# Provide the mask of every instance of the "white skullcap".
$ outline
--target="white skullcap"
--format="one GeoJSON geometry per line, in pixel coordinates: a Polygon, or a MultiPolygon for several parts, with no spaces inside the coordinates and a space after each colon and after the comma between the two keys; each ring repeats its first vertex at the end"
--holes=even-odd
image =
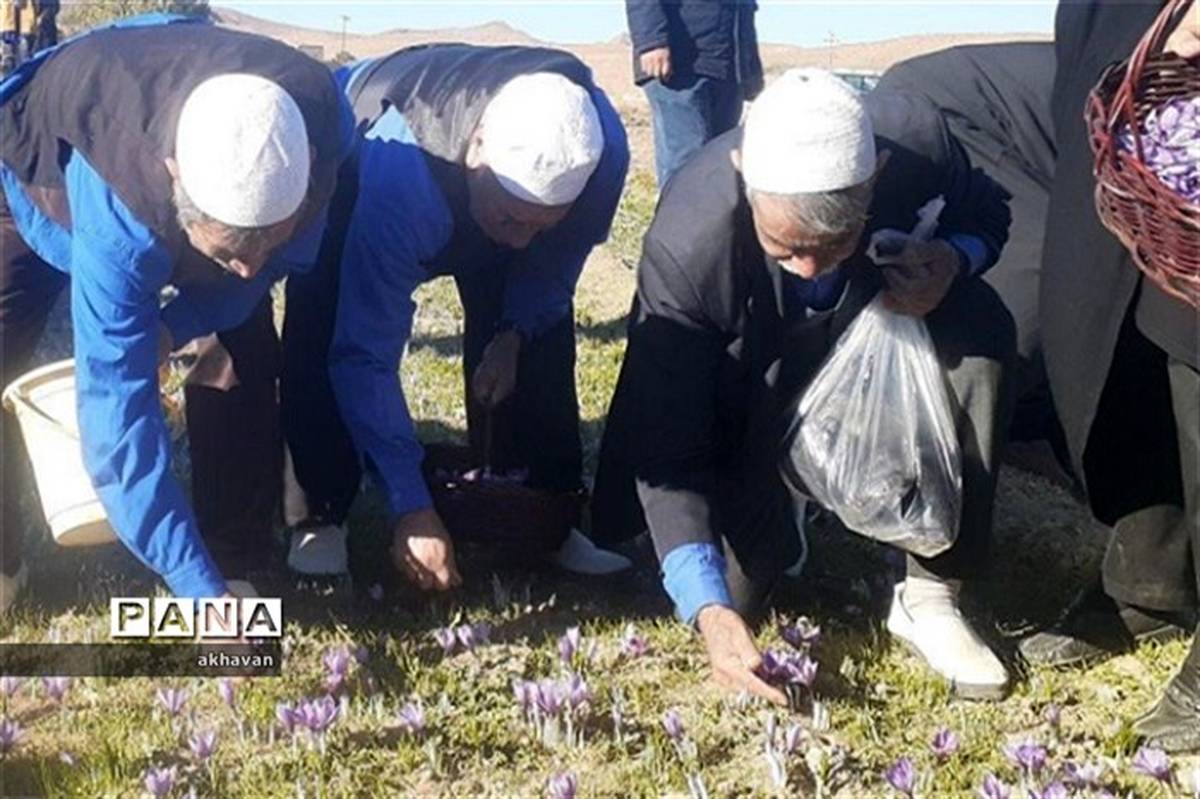
{"type": "Polygon", "coordinates": [[[219,222],[238,227],[263,227],[282,221],[296,212],[307,193],[311,161],[305,121],[294,99],[277,84],[256,75],[230,73],[206,79],[190,93],[182,108],[176,131],[175,154],[182,187],[198,209],[219,222]]]}
{"type": "Polygon", "coordinates": [[[521,200],[547,206],[570,204],[579,196],[600,160],[604,145],[603,133],[597,111],[587,91],[561,75],[549,73],[536,73],[517,77],[506,83],[488,104],[481,119],[481,153],[483,160],[507,192],[521,200]]]}
{"type": "Polygon", "coordinates": [[[872,125],[859,93],[833,74],[819,68],[791,69],[768,86],[751,106],[745,123],[741,158],[743,176],[748,188],[768,193],[793,194],[832,191],[860,184],[870,178],[876,166],[876,153],[872,125]]]}

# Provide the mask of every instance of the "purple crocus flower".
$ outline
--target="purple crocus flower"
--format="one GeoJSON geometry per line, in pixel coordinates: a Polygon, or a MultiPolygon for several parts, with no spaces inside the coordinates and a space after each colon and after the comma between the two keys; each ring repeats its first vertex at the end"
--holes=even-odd
{"type": "Polygon", "coordinates": [[[206,762],[210,758],[217,748],[217,731],[211,729],[194,733],[189,740],[189,747],[196,760],[202,763],[206,762]]]}
{"type": "Polygon", "coordinates": [[[993,774],[988,774],[984,779],[983,783],[978,793],[982,799],[1008,799],[1011,795],[1011,788],[997,777],[993,774]]]}
{"type": "Polygon", "coordinates": [[[670,709],[663,715],[662,724],[664,729],[669,739],[678,744],[683,739],[685,732],[683,723],[678,711],[674,709],[670,709]]]}
{"type": "Polygon", "coordinates": [[[591,690],[583,678],[577,674],[572,674],[566,685],[566,689],[567,699],[572,710],[578,710],[582,707],[587,706],[591,702],[593,695],[591,690]]]}
{"type": "Polygon", "coordinates": [[[575,799],[577,788],[577,780],[574,774],[569,772],[561,772],[552,776],[548,782],[547,787],[547,794],[550,799],[575,799]]]}
{"type": "Polygon", "coordinates": [[[559,715],[566,704],[568,698],[562,685],[552,680],[547,679],[537,682],[535,701],[538,710],[543,716],[550,717],[559,715]]]}
{"type": "Polygon", "coordinates": [[[639,634],[635,627],[632,624],[626,627],[620,646],[620,654],[625,657],[633,659],[644,656],[649,651],[649,642],[645,637],[639,634]]]}
{"type": "Polygon", "coordinates": [[[1029,799],[1069,799],[1069,792],[1062,782],[1053,782],[1040,789],[1029,789],[1029,799]]]}
{"type": "Polygon", "coordinates": [[[233,681],[229,678],[220,678],[218,681],[218,692],[223,702],[232,710],[236,710],[236,687],[233,681]]]}
{"type": "Polygon", "coordinates": [[[559,656],[563,663],[569,666],[573,661],[581,646],[582,640],[581,629],[577,626],[568,629],[564,635],[558,640],[558,650],[559,656]]]}
{"type": "Polygon", "coordinates": [[[785,666],[787,682],[794,685],[799,684],[807,688],[811,687],[817,675],[819,664],[813,659],[805,655],[789,658],[785,666]]]}
{"type": "Polygon", "coordinates": [[[189,697],[188,691],[182,689],[166,688],[159,688],[156,692],[156,697],[159,703],[171,718],[176,718],[183,709],[189,697]]]}
{"type": "Polygon", "coordinates": [[[1173,765],[1169,757],[1163,750],[1144,746],[1139,749],[1133,759],[1131,765],[1134,770],[1165,785],[1171,785],[1174,781],[1174,770],[1173,765]]]}
{"type": "Polygon", "coordinates": [[[813,624],[807,617],[800,617],[792,625],[782,625],[778,628],[782,638],[790,645],[800,650],[806,650],[819,643],[821,636],[821,627],[813,624]]]}
{"type": "Polygon", "coordinates": [[[762,651],[760,664],[757,670],[760,677],[769,682],[777,682],[784,670],[783,661],[777,652],[770,649],[762,651]]]}
{"type": "Polygon", "coordinates": [[[348,674],[352,658],[351,654],[348,648],[344,647],[334,647],[325,651],[322,657],[322,662],[328,674],[333,675],[339,675],[344,677],[348,674]]]}
{"type": "Polygon", "coordinates": [[[799,724],[792,724],[784,734],[783,747],[784,754],[791,754],[797,751],[803,737],[803,727],[799,724]]]}
{"type": "Polygon", "coordinates": [[[443,650],[443,654],[447,656],[453,653],[457,645],[458,639],[455,630],[449,627],[434,629],[431,634],[443,650]]]}
{"type": "Polygon", "coordinates": [[[1045,747],[1031,740],[1027,740],[1005,746],[1004,751],[1008,759],[1028,775],[1035,776],[1043,769],[1046,763],[1047,753],[1045,747]]]}
{"type": "Polygon", "coordinates": [[[169,795],[174,787],[176,779],[176,767],[166,768],[151,768],[146,771],[144,777],[144,784],[148,792],[155,797],[163,797],[169,795]]]}
{"type": "Polygon", "coordinates": [[[24,733],[19,724],[14,720],[6,718],[0,718],[0,757],[6,756],[20,741],[24,737],[24,733]]]}
{"type": "Polygon", "coordinates": [[[1067,782],[1072,785],[1083,788],[1098,788],[1102,783],[1105,769],[1103,765],[1094,763],[1080,764],[1073,762],[1064,763],[1063,769],[1067,782]]]}
{"type": "Polygon", "coordinates": [[[57,676],[55,677],[44,677],[42,681],[48,696],[57,703],[62,704],[71,685],[71,677],[57,676]]]}
{"type": "Polygon", "coordinates": [[[398,712],[398,720],[401,728],[407,735],[418,736],[424,732],[426,725],[426,718],[422,705],[418,702],[410,702],[402,707],[398,712]]]}
{"type": "Polygon", "coordinates": [[[930,746],[933,753],[939,762],[944,762],[957,752],[960,743],[956,734],[947,728],[943,727],[937,731],[932,740],[930,746]]]}
{"type": "Polygon", "coordinates": [[[475,623],[477,624],[461,625],[454,630],[458,641],[467,651],[473,651],[476,647],[489,643],[492,625],[485,623],[475,623]]]}
{"type": "Polygon", "coordinates": [[[537,684],[533,682],[522,680],[514,680],[512,684],[514,696],[522,711],[527,713],[531,710],[535,703],[537,694],[537,684]]]}
{"type": "Polygon", "coordinates": [[[885,773],[885,779],[894,790],[903,795],[911,797],[915,789],[917,777],[915,766],[910,758],[901,756],[885,773]]]}
{"type": "Polygon", "coordinates": [[[338,719],[340,712],[340,707],[337,701],[328,695],[317,699],[311,699],[301,702],[295,711],[297,726],[303,726],[315,735],[323,735],[338,719]]]}
{"type": "Polygon", "coordinates": [[[8,676],[0,677],[0,693],[3,693],[5,697],[11,699],[21,687],[24,681],[23,679],[16,677],[8,676]]]}

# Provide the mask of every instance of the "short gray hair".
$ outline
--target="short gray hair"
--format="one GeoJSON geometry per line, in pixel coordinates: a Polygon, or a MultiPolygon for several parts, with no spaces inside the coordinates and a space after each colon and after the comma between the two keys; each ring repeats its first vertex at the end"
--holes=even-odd
{"type": "Polygon", "coordinates": [[[818,193],[776,194],[747,189],[747,197],[752,204],[756,197],[763,196],[787,203],[790,216],[814,237],[824,239],[837,239],[855,233],[867,219],[872,196],[872,182],[868,181],[848,188],[818,193]]]}
{"type": "Polygon", "coordinates": [[[176,211],[177,222],[183,230],[196,225],[217,225],[222,231],[222,237],[226,246],[233,252],[238,253],[255,249],[262,245],[273,225],[248,228],[229,225],[213,218],[205,213],[197,206],[184,189],[180,180],[174,180],[173,199],[176,211]]]}

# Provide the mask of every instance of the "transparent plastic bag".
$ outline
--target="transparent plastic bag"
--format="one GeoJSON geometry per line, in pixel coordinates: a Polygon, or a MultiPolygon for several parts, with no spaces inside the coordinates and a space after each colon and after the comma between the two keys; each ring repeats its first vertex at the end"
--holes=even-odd
{"type": "Polygon", "coordinates": [[[957,536],[961,513],[961,460],[947,392],[932,341],[923,320],[888,311],[877,296],[842,335],[830,356],[800,400],[784,463],[814,500],[837,515],[850,530],[921,556],[933,556],[951,547],[957,536]]]}

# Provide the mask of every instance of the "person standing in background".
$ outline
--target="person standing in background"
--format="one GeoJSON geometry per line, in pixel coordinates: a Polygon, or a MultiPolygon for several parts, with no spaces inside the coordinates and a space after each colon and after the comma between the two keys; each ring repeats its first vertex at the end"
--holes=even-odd
{"type": "Polygon", "coordinates": [[[31,0],[34,6],[33,23],[31,34],[30,54],[58,45],[57,18],[60,8],[59,0],[31,0]]]}
{"type": "Polygon", "coordinates": [[[29,17],[31,13],[29,6],[30,0],[0,0],[0,75],[7,75],[17,67],[23,59],[22,40],[22,31],[30,26],[29,17]]]}
{"type": "Polygon", "coordinates": [[[682,3],[677,0],[626,0],[626,11],[633,50],[635,82],[643,88],[651,105],[657,181],[660,191],[675,172],[708,141],[737,126],[744,102],[752,99],[763,87],[763,76],[754,24],[757,0],[697,0],[682,3]]]}

